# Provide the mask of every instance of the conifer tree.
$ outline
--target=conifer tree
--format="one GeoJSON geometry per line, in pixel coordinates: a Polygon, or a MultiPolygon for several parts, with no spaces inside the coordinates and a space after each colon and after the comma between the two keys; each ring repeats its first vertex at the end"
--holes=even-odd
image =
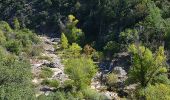
{"type": "Polygon", "coordinates": [[[162,75],[165,75],[166,79],[167,78],[165,74],[167,72],[166,65],[166,57],[164,53],[164,49],[163,47],[159,47],[158,51],[154,54],[152,51],[147,48],[143,46],[140,46],[138,47],[134,45],[131,45],[129,48],[129,50],[132,54],[132,64],[131,68],[129,72],[129,78],[132,83],[140,83],[141,87],[146,87],[149,85],[147,84],[157,83],[161,83],[165,81],[166,80],[160,81],[155,79],[158,77],[162,77],[162,75]]]}
{"type": "Polygon", "coordinates": [[[20,29],[20,24],[17,18],[14,18],[14,29],[16,30],[20,29]]]}
{"type": "Polygon", "coordinates": [[[64,33],[62,33],[61,38],[61,44],[63,49],[69,48],[68,47],[68,42],[67,38],[64,33]]]}

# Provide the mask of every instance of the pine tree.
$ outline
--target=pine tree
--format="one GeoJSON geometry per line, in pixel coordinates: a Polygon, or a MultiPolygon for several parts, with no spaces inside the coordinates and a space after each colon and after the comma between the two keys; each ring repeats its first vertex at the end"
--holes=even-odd
{"type": "Polygon", "coordinates": [[[62,33],[61,38],[61,45],[63,49],[69,48],[68,47],[68,42],[67,38],[64,33],[62,33]]]}
{"type": "Polygon", "coordinates": [[[20,24],[17,18],[15,18],[14,21],[14,29],[16,30],[20,29],[20,24]]]}
{"type": "Polygon", "coordinates": [[[157,83],[164,83],[165,81],[166,80],[161,80],[157,77],[162,77],[163,74],[166,78],[167,78],[165,73],[167,72],[166,65],[166,57],[164,53],[164,48],[160,46],[157,52],[153,54],[152,51],[147,48],[143,46],[140,46],[138,47],[134,45],[132,45],[129,48],[129,50],[132,54],[133,56],[132,60],[132,64],[131,68],[129,72],[129,78],[130,82],[135,83],[140,83],[141,87],[147,87],[148,84],[157,83]]]}

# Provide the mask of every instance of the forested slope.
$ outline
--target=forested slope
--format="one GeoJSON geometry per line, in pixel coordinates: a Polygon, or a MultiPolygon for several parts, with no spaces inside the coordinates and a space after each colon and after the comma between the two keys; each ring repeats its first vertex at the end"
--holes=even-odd
{"type": "Polygon", "coordinates": [[[170,1],[168,0],[16,0],[1,0],[0,3],[0,81],[0,99],[5,100],[30,100],[35,99],[44,100],[63,100],[68,99],[74,100],[78,99],[97,100],[118,99],[161,100],[170,100],[170,94],[169,68],[170,54],[170,1]],[[60,64],[58,68],[62,67],[62,74],[67,75],[67,80],[62,81],[53,77],[58,67],[54,66],[59,59],[60,64]],[[31,73],[31,68],[36,67],[30,64],[37,61],[43,61],[42,65],[38,67],[38,74],[37,76],[31,73]],[[42,93],[37,96],[37,87],[45,87],[51,88],[46,93],[42,93]],[[34,79],[40,80],[38,85],[30,82],[34,79]]]}

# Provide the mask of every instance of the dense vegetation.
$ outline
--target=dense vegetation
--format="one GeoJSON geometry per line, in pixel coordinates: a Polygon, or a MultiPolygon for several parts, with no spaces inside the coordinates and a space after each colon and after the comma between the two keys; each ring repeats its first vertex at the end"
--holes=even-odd
{"type": "MultiPolygon", "coordinates": [[[[126,59],[130,62],[130,67],[128,70],[128,77],[125,83],[126,86],[133,84],[137,85],[134,92],[133,91],[129,92],[126,98],[148,100],[170,100],[170,95],[169,66],[170,32],[170,0],[16,0],[4,0],[0,2],[0,62],[0,100],[32,100],[36,99],[43,100],[73,100],[77,99],[98,100],[104,100],[108,98],[94,90],[90,89],[90,84],[92,79],[99,70],[98,66],[93,62],[101,62],[107,60],[111,61],[115,57],[116,53],[127,52],[131,59],[126,59]],[[48,96],[42,95],[36,98],[35,95],[34,89],[31,83],[32,76],[31,71],[31,66],[28,59],[37,56],[42,52],[42,48],[40,44],[40,41],[35,33],[48,35],[54,37],[61,37],[61,48],[57,49],[57,52],[61,57],[65,66],[64,72],[69,76],[69,80],[65,81],[62,86],[57,80],[48,80],[49,76],[52,76],[52,71],[48,68],[43,69],[39,77],[48,78],[41,83],[55,88],[56,90],[48,96]]],[[[118,91],[117,87],[115,88],[118,78],[112,70],[107,76],[106,83],[107,88],[112,91],[118,91]]]]}
{"type": "Polygon", "coordinates": [[[17,24],[17,20],[14,21],[15,27],[13,30],[7,23],[3,21],[0,22],[0,33],[1,37],[0,39],[1,43],[0,50],[0,99],[3,100],[21,100],[24,98],[28,100],[29,99],[35,99],[34,91],[33,87],[31,83],[32,76],[31,71],[31,66],[29,62],[28,58],[33,56],[39,53],[35,53],[32,48],[34,47],[38,47],[39,40],[35,33],[34,33],[27,29],[20,29],[19,26],[20,26],[18,22],[17,24]]]}

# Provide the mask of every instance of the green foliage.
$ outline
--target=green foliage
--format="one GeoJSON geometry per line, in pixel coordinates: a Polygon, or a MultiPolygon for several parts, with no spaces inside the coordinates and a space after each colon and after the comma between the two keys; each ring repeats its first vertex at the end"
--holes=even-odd
{"type": "Polygon", "coordinates": [[[72,15],[69,15],[68,17],[68,21],[66,25],[65,33],[67,38],[68,38],[69,43],[75,43],[73,42],[80,43],[81,43],[83,38],[84,38],[84,34],[81,29],[77,28],[76,26],[79,21],[72,15]]]}
{"type": "MultiPolygon", "coordinates": [[[[11,29],[11,28],[8,23],[7,23],[3,21],[1,21],[0,24],[0,37],[1,35],[0,41],[1,45],[3,45],[8,51],[13,53],[17,55],[18,55],[22,52],[24,52],[28,54],[26,55],[31,55],[28,53],[30,53],[33,46],[34,44],[36,48],[36,46],[39,42],[39,40],[35,33],[34,33],[31,31],[27,29],[16,29],[15,31],[11,29]]],[[[38,50],[41,50],[39,49],[35,50],[35,49],[34,47],[34,51],[37,51],[42,52],[38,50]]]]}
{"type": "Polygon", "coordinates": [[[0,44],[4,46],[6,41],[6,38],[3,32],[1,30],[0,33],[0,44]]]}
{"type": "Polygon", "coordinates": [[[138,41],[138,31],[137,30],[127,29],[125,31],[120,33],[120,36],[122,42],[124,42],[122,43],[126,45],[130,43],[134,43],[137,39],[138,41]]]}
{"type": "Polygon", "coordinates": [[[147,100],[169,100],[170,98],[170,86],[169,85],[161,84],[157,84],[155,85],[149,85],[147,88],[140,91],[140,95],[145,97],[146,99],[147,100]]]}
{"type": "Polygon", "coordinates": [[[55,99],[60,100],[66,100],[66,97],[64,92],[56,92],[55,95],[55,99]]]}
{"type": "Polygon", "coordinates": [[[8,41],[5,45],[6,49],[11,52],[17,54],[17,55],[21,52],[22,46],[20,42],[16,40],[12,40],[8,41]]]}
{"type": "Polygon", "coordinates": [[[63,87],[65,91],[71,91],[75,88],[74,83],[74,81],[72,80],[66,80],[65,82],[64,80],[63,87]]]}
{"type": "MultiPolygon", "coordinates": [[[[168,70],[166,67],[166,57],[164,53],[164,48],[160,47],[165,41],[165,47],[166,51],[169,51],[170,23],[170,0],[16,0],[1,0],[0,5],[0,19],[5,21],[0,21],[0,66],[2,66],[0,74],[1,79],[0,86],[0,99],[33,100],[34,98],[32,90],[28,84],[26,84],[30,79],[25,71],[26,62],[18,60],[18,54],[20,59],[23,59],[19,56],[38,56],[42,52],[42,48],[39,44],[39,40],[33,32],[27,29],[21,29],[24,27],[28,27],[39,33],[46,33],[46,35],[54,36],[60,31],[65,33],[61,40],[64,54],[67,66],[66,71],[72,80],[65,83],[65,89],[73,92],[58,91],[47,96],[42,96],[39,100],[50,100],[57,99],[62,100],[73,99],[83,99],[83,97],[93,99],[99,99],[99,95],[90,90],[87,89],[84,97],[81,91],[72,91],[75,87],[80,88],[85,87],[89,84],[94,72],[94,67],[86,67],[89,66],[95,66],[85,58],[80,58],[82,49],[78,44],[84,46],[84,44],[93,44],[94,49],[99,50],[107,54],[107,57],[121,51],[125,51],[127,46],[132,43],[141,43],[145,46],[138,46],[132,45],[128,48],[132,55],[132,65],[129,72],[129,80],[133,83],[140,83],[141,86],[146,88],[148,95],[145,94],[147,99],[169,99],[169,97],[165,98],[159,97],[154,98],[151,94],[158,96],[162,93],[167,94],[162,91],[159,92],[157,88],[163,88],[168,87],[158,83],[169,84],[169,80],[167,76],[168,70]],[[20,81],[23,77],[25,78],[24,82],[20,81]],[[69,46],[68,47],[68,42],[73,45],[69,46]],[[9,27],[13,24],[13,28],[9,27]],[[21,71],[21,66],[24,67],[21,71]],[[151,86],[147,87],[149,83],[151,86]],[[158,50],[153,53],[157,48],[158,50]],[[74,16],[68,14],[74,14],[74,16]],[[156,87],[154,91],[154,87],[156,87]]],[[[101,58],[100,53],[96,52],[89,46],[85,46],[84,51],[88,55],[95,61],[99,61],[101,58]]],[[[114,84],[114,75],[110,75],[108,78],[109,83],[114,84]]],[[[42,76],[47,77],[51,75],[49,70],[45,70],[42,76]]]]}
{"type": "Polygon", "coordinates": [[[142,87],[146,87],[148,84],[153,82],[153,79],[155,83],[161,81],[156,81],[154,80],[156,76],[163,75],[167,72],[166,67],[166,57],[164,53],[164,48],[162,47],[161,46],[155,54],[154,54],[147,48],[143,46],[140,46],[138,47],[134,45],[131,45],[129,48],[129,50],[132,54],[132,64],[131,68],[129,72],[129,78],[131,82],[139,82],[142,87]]]}
{"type": "Polygon", "coordinates": [[[32,78],[31,70],[31,66],[28,62],[17,59],[19,58],[6,52],[4,48],[3,50],[1,47],[0,54],[0,67],[0,99],[3,100],[17,100],[30,99],[34,100],[35,98],[33,89],[31,85],[31,76],[32,78]]]}
{"type": "Polygon", "coordinates": [[[163,20],[160,10],[155,4],[153,1],[149,3],[148,2],[149,14],[146,19],[147,23],[151,26],[157,28],[161,28],[163,24],[163,20]]]}
{"type": "Polygon", "coordinates": [[[76,43],[72,43],[72,45],[70,45],[68,49],[69,53],[71,56],[76,57],[80,56],[80,54],[82,50],[82,48],[76,43]]]}
{"type": "Polygon", "coordinates": [[[110,73],[107,77],[107,78],[106,82],[111,89],[114,87],[118,80],[117,74],[116,76],[115,73],[110,73]]]}
{"type": "Polygon", "coordinates": [[[12,32],[12,30],[8,23],[4,21],[1,21],[0,24],[0,29],[3,31],[8,32],[12,32]]]}
{"type": "Polygon", "coordinates": [[[87,88],[83,90],[84,98],[84,99],[89,100],[107,100],[108,98],[103,95],[102,95],[94,90],[87,88]]]}
{"type": "Polygon", "coordinates": [[[41,70],[41,72],[39,76],[41,77],[39,78],[48,78],[52,77],[53,73],[53,72],[50,68],[46,67],[43,67],[41,70]]]}
{"type": "Polygon", "coordinates": [[[103,58],[103,53],[101,52],[96,52],[98,51],[92,53],[92,57],[91,58],[95,61],[99,61],[103,59],[104,57],[103,58]]]}
{"type": "Polygon", "coordinates": [[[20,29],[20,24],[17,18],[14,18],[14,23],[13,21],[14,27],[15,31],[16,30],[20,29]]]}
{"type": "Polygon", "coordinates": [[[110,52],[113,53],[111,52],[115,53],[119,51],[120,47],[118,43],[114,41],[109,41],[104,48],[104,51],[109,52],[110,52]]]}
{"type": "Polygon", "coordinates": [[[65,67],[65,73],[68,74],[70,79],[74,80],[74,85],[78,88],[76,89],[81,89],[89,85],[93,76],[94,76],[97,70],[96,71],[96,67],[91,59],[83,58],[79,58],[75,59],[70,59],[66,62],[65,67]]]}
{"type": "Polygon", "coordinates": [[[68,42],[67,38],[64,33],[62,33],[61,38],[61,47],[64,49],[68,48],[68,42]]]}
{"type": "Polygon", "coordinates": [[[48,56],[38,56],[38,58],[36,59],[45,60],[52,61],[52,58],[48,56]]]}
{"type": "Polygon", "coordinates": [[[168,84],[169,85],[170,84],[170,80],[168,78],[167,74],[161,74],[163,75],[155,76],[152,83],[153,84],[157,83],[168,84]]]}
{"type": "MultiPolygon", "coordinates": [[[[30,56],[38,56],[43,52],[43,48],[42,45],[34,45],[28,48],[25,48],[24,51],[30,56]]],[[[40,58],[41,58],[41,57],[40,56],[40,58]]]]}
{"type": "Polygon", "coordinates": [[[47,79],[43,80],[41,84],[44,85],[46,85],[52,87],[58,88],[59,86],[59,81],[55,80],[54,80],[47,79]]]}

